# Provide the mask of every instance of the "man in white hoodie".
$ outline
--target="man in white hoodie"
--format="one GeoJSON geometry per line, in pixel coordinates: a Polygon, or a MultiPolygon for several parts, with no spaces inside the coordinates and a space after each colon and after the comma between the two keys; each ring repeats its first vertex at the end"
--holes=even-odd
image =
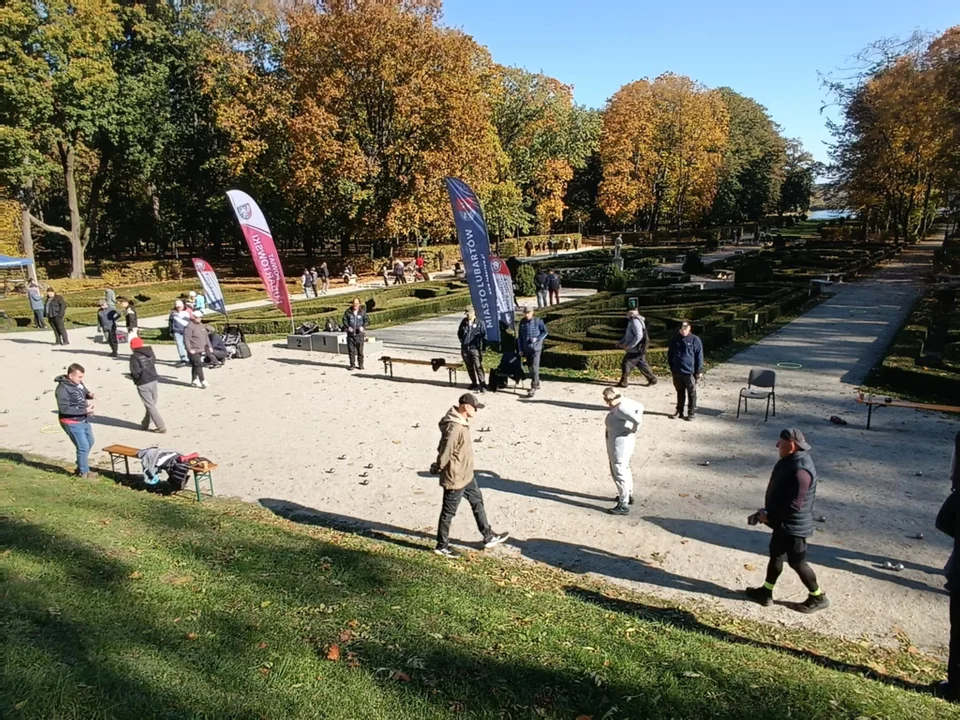
{"type": "Polygon", "coordinates": [[[636,445],[636,434],[641,426],[644,407],[641,403],[624,397],[619,389],[609,386],[603,392],[603,398],[610,410],[605,420],[605,429],[607,450],[610,468],[618,493],[616,505],[606,512],[615,515],[629,515],[629,506],[633,501],[633,481],[630,463],[636,445]]]}

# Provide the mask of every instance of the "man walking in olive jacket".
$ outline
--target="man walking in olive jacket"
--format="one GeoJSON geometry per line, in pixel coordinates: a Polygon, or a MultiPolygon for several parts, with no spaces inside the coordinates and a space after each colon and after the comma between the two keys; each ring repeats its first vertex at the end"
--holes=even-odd
{"type": "Polygon", "coordinates": [[[761,587],[747,588],[746,593],[751,600],[765,606],[773,605],[772,595],[774,587],[783,569],[784,558],[797,574],[809,592],[807,600],[794,608],[798,611],[809,614],[829,607],[829,600],[819,587],[815,573],[806,560],[807,541],[814,533],[813,509],[817,487],[817,472],[809,452],[811,447],[800,430],[793,428],[781,430],[776,446],[781,457],[773,469],[765,495],[765,507],[748,517],[748,525],[767,524],[773,531],[769,547],[770,555],[765,583],[761,587]]]}
{"type": "Polygon", "coordinates": [[[491,548],[503,542],[509,537],[509,533],[495,534],[487,521],[481,492],[474,476],[474,457],[469,422],[483,406],[474,395],[467,393],[459,398],[458,405],[451,408],[440,422],[441,437],[437,460],[432,469],[440,475],[440,484],[444,491],[442,510],[440,515],[435,553],[448,558],[460,557],[449,545],[450,526],[462,498],[466,497],[471,506],[477,526],[483,537],[485,548],[491,548]]]}

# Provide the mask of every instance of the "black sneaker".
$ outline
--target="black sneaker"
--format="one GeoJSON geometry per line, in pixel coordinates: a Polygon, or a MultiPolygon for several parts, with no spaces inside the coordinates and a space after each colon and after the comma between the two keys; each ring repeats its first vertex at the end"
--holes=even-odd
{"type": "Polygon", "coordinates": [[[628,383],[626,382],[621,382],[617,384],[617,387],[622,388],[628,388],[628,383]]]}
{"type": "Polygon", "coordinates": [[[616,515],[628,515],[630,511],[629,506],[618,503],[615,507],[606,510],[607,514],[616,515]]]}
{"type": "Polygon", "coordinates": [[[479,388],[478,392],[482,394],[484,394],[486,391],[486,386],[484,385],[480,385],[479,388]]]}
{"type": "Polygon", "coordinates": [[[683,414],[682,410],[678,410],[673,413],[674,414],[669,415],[669,419],[672,419],[683,418],[683,414]]]}
{"type": "Polygon", "coordinates": [[[830,602],[824,593],[817,596],[811,595],[802,603],[796,606],[796,610],[804,614],[811,614],[825,609],[830,606],[830,602]]]}
{"type": "MultiPolygon", "coordinates": [[[[634,496],[630,494],[628,501],[628,505],[633,505],[635,501],[634,496]]],[[[612,500],[614,502],[618,504],[619,506],[619,496],[615,496],[612,500]]]]}
{"type": "Polygon", "coordinates": [[[745,589],[745,593],[749,599],[762,606],[770,606],[773,604],[772,591],[762,586],[760,587],[749,587],[745,589]]]}
{"type": "Polygon", "coordinates": [[[356,369],[352,365],[348,367],[348,371],[353,371],[356,369]]]}
{"type": "Polygon", "coordinates": [[[438,547],[434,549],[434,553],[442,557],[450,559],[457,559],[461,557],[459,553],[458,553],[448,546],[446,547],[438,547]]]}
{"type": "Polygon", "coordinates": [[[471,384],[468,388],[468,391],[472,392],[476,392],[480,390],[480,386],[475,384],[471,384]]]}
{"type": "Polygon", "coordinates": [[[647,386],[653,386],[659,383],[658,379],[654,378],[653,380],[649,381],[648,380],[647,386]]]}
{"type": "Polygon", "coordinates": [[[688,414],[684,419],[684,420],[689,422],[694,420],[696,414],[692,413],[688,413],[688,414]]]}
{"type": "Polygon", "coordinates": [[[505,533],[495,534],[484,540],[484,549],[490,549],[506,541],[509,537],[509,532],[503,532],[505,533]]]}

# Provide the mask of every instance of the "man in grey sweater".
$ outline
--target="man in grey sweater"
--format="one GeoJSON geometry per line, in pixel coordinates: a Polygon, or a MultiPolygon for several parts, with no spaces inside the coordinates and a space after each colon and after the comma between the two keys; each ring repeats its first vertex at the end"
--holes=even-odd
{"type": "Polygon", "coordinates": [[[203,311],[198,310],[193,313],[189,323],[184,330],[184,341],[192,372],[192,386],[206,389],[202,360],[204,352],[212,353],[208,334],[202,323],[203,311]]]}
{"type": "Polygon", "coordinates": [[[649,339],[644,319],[636,309],[630,309],[627,314],[627,328],[624,336],[617,345],[626,351],[621,364],[622,372],[619,387],[624,388],[628,387],[628,378],[634,368],[638,368],[647,380],[648,387],[657,384],[658,380],[647,361],[646,356],[649,345],[649,339]]]}
{"type": "Polygon", "coordinates": [[[603,399],[610,409],[605,420],[605,433],[609,465],[618,493],[615,506],[606,512],[615,515],[628,515],[629,506],[633,501],[633,480],[630,463],[636,442],[636,434],[642,424],[644,406],[640,403],[623,396],[617,388],[609,387],[603,391],[603,399]]]}

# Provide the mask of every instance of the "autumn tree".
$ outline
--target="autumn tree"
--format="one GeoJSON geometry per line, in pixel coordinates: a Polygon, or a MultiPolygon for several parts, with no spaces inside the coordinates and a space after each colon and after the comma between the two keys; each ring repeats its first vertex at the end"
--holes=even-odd
{"type": "Polygon", "coordinates": [[[655,230],[665,218],[678,228],[702,218],[713,202],[728,135],[729,116],[719,93],[707,89],[688,78],[667,73],[654,81],[642,80],[624,86],[610,100],[604,114],[600,145],[603,180],[600,187],[600,205],[609,217],[622,222],[643,220],[648,229],[655,230]]]}
{"type": "Polygon", "coordinates": [[[782,158],[782,166],[779,175],[780,181],[774,208],[781,217],[786,213],[795,212],[805,213],[809,208],[815,189],[816,176],[822,169],[810,153],[803,149],[802,143],[796,138],[787,141],[782,158]]]}
{"type": "Polygon", "coordinates": [[[122,28],[116,4],[110,0],[48,0],[44,2],[9,0],[0,15],[0,72],[6,80],[0,98],[0,165],[3,169],[5,186],[16,188],[27,208],[25,216],[35,227],[68,238],[71,251],[71,277],[83,277],[85,270],[85,252],[90,239],[90,230],[100,211],[100,196],[109,160],[95,150],[99,137],[111,131],[116,123],[119,88],[111,54],[113,44],[120,40],[122,28]],[[62,218],[38,217],[32,212],[33,193],[49,188],[63,197],[65,209],[62,218]]]}
{"type": "Polygon", "coordinates": [[[778,128],[762,105],[724,86],[718,90],[729,116],[729,136],[725,151],[716,194],[710,213],[710,220],[717,223],[734,223],[759,220],[778,205],[785,161],[786,143],[778,128]]]}

